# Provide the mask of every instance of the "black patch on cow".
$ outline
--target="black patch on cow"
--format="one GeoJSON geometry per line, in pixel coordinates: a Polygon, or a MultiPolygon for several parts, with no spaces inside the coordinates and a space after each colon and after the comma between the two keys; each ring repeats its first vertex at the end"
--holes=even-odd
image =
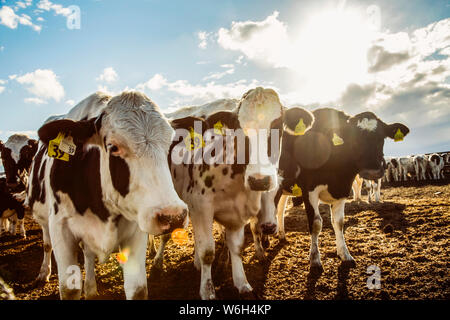
{"type": "MultiPolygon", "coordinates": [[[[39,176],[39,170],[42,162],[43,157],[47,150],[47,148],[43,145],[36,155],[32,164],[33,168],[33,174],[31,178],[32,183],[31,188],[31,194],[29,198],[29,205],[31,209],[35,201],[40,201],[38,202],[44,203],[46,198],[41,196],[42,191],[41,190],[44,185],[44,181],[39,176]]],[[[44,193],[45,196],[45,190],[44,193]]]]}
{"type": "Polygon", "coordinates": [[[129,167],[125,160],[118,156],[109,155],[109,166],[113,187],[124,197],[129,193],[130,175],[129,167]]]}
{"type": "Polygon", "coordinates": [[[205,186],[209,188],[213,185],[212,184],[213,177],[209,176],[206,176],[205,179],[205,186]]]}
{"type": "Polygon", "coordinates": [[[205,193],[205,189],[203,188],[202,187],[201,194],[203,195],[205,193]]]}
{"type": "Polygon", "coordinates": [[[18,219],[23,219],[24,217],[25,209],[23,205],[23,201],[17,200],[10,191],[6,183],[6,179],[1,177],[0,182],[0,218],[7,209],[12,210],[16,212],[18,219]]]}
{"type": "Polygon", "coordinates": [[[89,209],[103,221],[107,220],[110,214],[102,200],[102,192],[100,170],[100,151],[96,148],[92,148],[85,152],[78,152],[78,148],[76,153],[69,162],[54,160],[50,173],[50,183],[54,193],[60,191],[67,194],[74,204],[76,211],[82,215],[89,209]]]}
{"type": "Polygon", "coordinates": [[[55,201],[54,206],[54,214],[56,215],[58,212],[58,208],[59,210],[58,205],[55,201]]]}
{"type": "Polygon", "coordinates": [[[228,169],[226,166],[222,171],[223,175],[227,175],[228,171],[228,169]]]}

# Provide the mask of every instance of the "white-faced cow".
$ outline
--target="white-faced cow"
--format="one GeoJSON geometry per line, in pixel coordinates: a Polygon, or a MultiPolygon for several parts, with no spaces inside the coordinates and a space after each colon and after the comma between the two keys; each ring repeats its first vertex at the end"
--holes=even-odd
{"type": "MultiPolygon", "coordinates": [[[[371,112],[364,112],[352,117],[341,111],[329,108],[324,108],[313,111],[315,120],[311,129],[303,135],[295,136],[285,136],[283,142],[280,161],[280,168],[283,178],[281,186],[283,193],[278,205],[279,222],[283,220],[283,215],[288,196],[295,190],[297,194],[301,192],[307,215],[311,238],[310,261],[312,270],[323,270],[318,245],[318,238],[322,228],[322,220],[319,210],[319,200],[330,205],[332,223],[336,236],[337,255],[345,264],[351,266],[356,264],[346,245],[343,231],[345,202],[350,193],[353,181],[358,173],[363,178],[372,180],[381,178],[384,174],[383,161],[383,153],[384,139],[388,137],[393,138],[400,131],[403,136],[409,134],[409,129],[402,124],[396,123],[388,125],[371,112]]],[[[279,223],[279,238],[285,239],[284,227],[283,223],[279,223]]],[[[290,119],[295,122],[299,119],[290,119]]]]}
{"type": "MultiPolygon", "coordinates": [[[[171,120],[175,129],[193,129],[195,121],[201,121],[203,129],[223,138],[221,144],[223,152],[216,156],[225,160],[221,162],[208,163],[203,159],[200,163],[180,164],[171,162],[171,171],[175,187],[179,195],[188,205],[194,232],[195,244],[195,267],[201,270],[200,297],[204,299],[215,299],[215,291],[211,276],[211,268],[215,254],[215,245],[212,231],[213,219],[225,227],[226,242],[231,258],[233,282],[240,294],[249,294],[253,290],[246,277],[240,255],[243,247],[245,225],[251,220],[256,225],[261,206],[261,197],[264,192],[275,190],[278,186],[279,143],[282,137],[284,123],[294,114],[299,118],[303,118],[303,131],[308,129],[313,119],[312,114],[303,109],[294,108],[289,115],[284,114],[284,110],[275,91],[258,87],[245,93],[235,109],[231,111],[221,111],[210,114],[203,114],[205,119],[183,115],[184,117],[171,120]],[[224,159],[227,154],[231,154],[231,163],[224,159]],[[240,151],[243,151],[243,161],[240,163],[240,151]],[[232,131],[243,134],[232,135],[232,131]],[[230,148],[229,141],[234,141],[230,148]]],[[[273,221],[265,225],[258,225],[261,230],[276,232],[273,221]]],[[[192,110],[191,114],[199,115],[196,110],[192,110]]],[[[183,147],[183,137],[180,137],[179,141],[183,147]]],[[[289,129],[295,131],[295,125],[289,129]]],[[[196,157],[194,151],[192,157],[196,157]]]]}
{"type": "Polygon", "coordinates": [[[6,182],[10,190],[20,192],[26,188],[28,176],[30,171],[32,160],[37,150],[38,143],[35,139],[30,139],[27,135],[21,134],[14,134],[8,138],[8,139],[4,145],[0,140],[0,151],[6,178],[6,182]]]}
{"type": "Polygon", "coordinates": [[[399,157],[398,160],[399,164],[400,180],[407,181],[411,179],[412,180],[416,173],[413,156],[406,156],[402,157],[399,157]]]}
{"type": "Polygon", "coordinates": [[[169,149],[174,132],[167,120],[160,112],[158,106],[143,94],[136,92],[125,92],[112,98],[97,92],[80,103],[81,107],[90,105],[76,117],[87,120],[61,119],[45,123],[38,131],[40,142],[39,150],[33,161],[28,199],[33,215],[43,228],[45,255],[39,278],[46,281],[50,273],[50,255],[53,247],[58,269],[59,289],[61,299],[79,299],[82,288],[69,286],[67,281],[73,267],[78,265],[77,256],[78,243],[82,243],[85,260],[86,277],[84,286],[86,298],[93,297],[96,293],[94,258],[104,261],[111,252],[121,249],[129,253],[128,259],[123,268],[125,294],[127,299],[142,299],[147,297],[146,259],[147,233],[156,235],[169,232],[175,228],[185,227],[187,223],[187,206],[176,194],[171,177],[167,160],[169,149]],[[56,157],[49,157],[49,145],[55,146],[55,138],[61,135],[71,143],[76,147],[74,154],[63,160],[64,155],[55,149],[56,157]]]}

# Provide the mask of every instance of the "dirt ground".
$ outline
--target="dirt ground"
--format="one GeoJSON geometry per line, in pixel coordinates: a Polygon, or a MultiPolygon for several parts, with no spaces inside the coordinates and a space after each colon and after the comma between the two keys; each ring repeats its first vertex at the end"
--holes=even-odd
{"type": "MultiPolygon", "coordinates": [[[[271,238],[267,261],[261,262],[253,258],[254,250],[249,229],[246,233],[246,245],[243,255],[244,266],[249,283],[253,286],[256,296],[261,299],[450,299],[449,255],[450,223],[450,180],[437,183],[417,185],[413,182],[382,188],[382,204],[354,203],[350,198],[346,205],[345,235],[350,252],[356,260],[357,268],[347,269],[342,267],[336,253],[334,232],[331,225],[328,206],[322,204],[323,229],[319,239],[324,271],[321,275],[310,274],[308,261],[310,237],[307,228],[306,215],[302,207],[291,207],[287,212],[285,223],[288,243],[282,243],[275,237],[271,238]],[[381,289],[367,289],[367,267],[377,265],[381,271],[381,289]]],[[[53,259],[51,280],[43,287],[34,288],[31,283],[38,274],[43,254],[41,229],[30,217],[26,217],[27,239],[9,236],[0,237],[0,275],[14,290],[17,299],[59,299],[55,260],[53,259]]],[[[161,273],[152,268],[152,256],[147,258],[149,299],[198,299],[200,274],[193,266],[193,243],[192,232],[190,228],[188,245],[180,246],[169,241],[165,254],[164,268],[161,273]]],[[[107,263],[96,265],[97,282],[100,299],[125,299],[121,267],[112,254],[107,263]]],[[[213,278],[218,299],[239,299],[238,291],[232,285],[231,266],[224,263],[220,256],[223,246],[216,241],[216,259],[213,265],[213,278]]],[[[215,238],[219,239],[219,229],[215,226],[215,238]]]]}

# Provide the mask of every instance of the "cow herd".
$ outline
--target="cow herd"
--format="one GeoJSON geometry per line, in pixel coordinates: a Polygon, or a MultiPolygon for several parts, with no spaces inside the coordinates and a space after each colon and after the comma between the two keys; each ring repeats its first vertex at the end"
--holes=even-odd
{"type": "MultiPolygon", "coordinates": [[[[155,236],[161,236],[160,248],[153,264],[161,265],[165,245],[174,231],[185,228],[191,221],[194,235],[194,264],[201,274],[199,292],[201,299],[216,299],[211,270],[215,255],[215,242],[212,230],[214,220],[222,226],[231,262],[233,283],[241,295],[251,294],[253,289],[247,280],[241,256],[244,242],[244,227],[250,223],[257,257],[264,260],[268,235],[275,234],[284,239],[284,211],[289,197],[296,197],[304,203],[311,237],[310,266],[312,270],[322,270],[318,238],[323,226],[318,202],[329,204],[331,211],[331,221],[335,232],[337,255],[345,265],[354,266],[355,262],[345,242],[344,231],[345,203],[356,177],[377,181],[383,177],[387,166],[386,179],[400,179],[404,170],[390,168],[395,161],[399,169],[405,167],[400,159],[385,159],[383,154],[384,138],[400,141],[410,132],[402,123],[387,124],[371,112],[350,115],[332,108],[321,108],[311,112],[299,107],[285,108],[274,90],[258,87],[245,93],[240,100],[226,99],[195,107],[183,108],[165,116],[151,99],[139,92],[125,92],[113,97],[98,92],[86,98],[66,114],[48,118],[38,131],[39,141],[20,135],[14,135],[1,145],[1,154],[6,176],[0,180],[1,204],[1,225],[14,233],[17,222],[24,237],[23,216],[29,211],[42,228],[44,255],[37,282],[44,283],[50,279],[52,251],[57,263],[60,299],[80,299],[83,289],[68,285],[69,269],[78,265],[78,251],[82,250],[84,257],[84,296],[89,299],[98,295],[95,274],[95,259],[102,263],[113,252],[126,252],[126,261],[122,266],[126,299],[147,299],[146,254],[149,242],[155,236]]],[[[416,156],[410,162],[420,164],[422,178],[427,172],[427,166],[440,165],[435,157],[416,156]]]]}

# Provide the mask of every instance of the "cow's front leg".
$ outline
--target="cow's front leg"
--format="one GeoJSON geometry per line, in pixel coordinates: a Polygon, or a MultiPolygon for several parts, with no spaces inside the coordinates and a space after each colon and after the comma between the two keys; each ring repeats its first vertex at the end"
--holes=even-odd
{"type": "Polygon", "coordinates": [[[288,196],[286,195],[281,195],[280,199],[277,205],[277,210],[278,228],[278,236],[281,241],[285,241],[284,219],[284,214],[288,198],[288,196]]]}
{"type": "Polygon", "coordinates": [[[49,220],[49,228],[51,241],[54,251],[55,259],[57,264],[59,284],[60,300],[79,300],[81,296],[81,272],[78,264],[77,257],[78,247],[77,242],[67,224],[66,218],[60,218],[52,215],[49,220]]]}
{"type": "Polygon", "coordinates": [[[344,219],[345,203],[345,199],[340,199],[332,204],[331,209],[331,218],[333,227],[335,232],[336,240],[337,253],[339,257],[343,262],[346,265],[354,267],[356,265],[355,261],[349,252],[345,241],[344,234],[344,219]]]}
{"type": "Polygon", "coordinates": [[[85,276],[84,289],[85,299],[92,299],[98,296],[96,281],[95,274],[95,255],[89,248],[85,247],[83,249],[84,258],[85,276]]]}
{"type": "Polygon", "coordinates": [[[239,291],[240,295],[241,294],[252,292],[252,288],[248,282],[245,273],[242,262],[241,251],[243,246],[244,240],[244,225],[240,228],[234,230],[226,228],[226,242],[230,252],[231,261],[232,265],[232,270],[233,282],[235,286],[239,291]]]}
{"type": "Polygon", "coordinates": [[[9,218],[10,222],[10,226],[9,233],[14,236],[16,235],[16,229],[18,220],[17,215],[16,213],[9,218]]]}
{"type": "Polygon", "coordinates": [[[48,222],[41,224],[42,231],[43,237],[43,245],[44,253],[42,262],[39,274],[35,281],[38,285],[49,281],[50,276],[51,272],[51,266],[52,246],[50,236],[49,227],[48,222]]]}
{"type": "Polygon", "coordinates": [[[322,228],[322,218],[320,214],[319,207],[319,201],[318,192],[313,191],[308,193],[308,195],[304,197],[305,209],[307,214],[309,229],[311,236],[310,259],[310,265],[311,269],[319,272],[323,271],[318,243],[318,239],[322,228]]]}
{"type": "Polygon", "coordinates": [[[191,219],[193,228],[195,244],[195,259],[194,263],[197,269],[201,269],[200,297],[204,300],[211,300],[216,298],[215,291],[211,275],[211,268],[215,255],[215,245],[212,231],[213,221],[213,212],[211,209],[207,210],[191,210],[190,207],[191,219]]]}
{"type": "Polygon", "coordinates": [[[146,254],[148,238],[148,234],[136,229],[132,235],[127,240],[122,243],[122,248],[129,248],[129,254],[127,262],[122,265],[123,271],[125,295],[127,300],[143,300],[147,299],[148,295],[146,271],[146,254]]]}
{"type": "Polygon", "coordinates": [[[170,234],[167,234],[160,236],[160,243],[158,249],[154,258],[153,265],[156,269],[162,270],[163,266],[164,257],[164,253],[165,247],[171,236],[170,234]]]}
{"type": "Polygon", "coordinates": [[[255,250],[255,256],[259,261],[265,260],[265,251],[262,244],[262,233],[257,230],[257,223],[258,223],[257,219],[252,219],[250,222],[250,227],[252,234],[254,242],[255,250]]]}

